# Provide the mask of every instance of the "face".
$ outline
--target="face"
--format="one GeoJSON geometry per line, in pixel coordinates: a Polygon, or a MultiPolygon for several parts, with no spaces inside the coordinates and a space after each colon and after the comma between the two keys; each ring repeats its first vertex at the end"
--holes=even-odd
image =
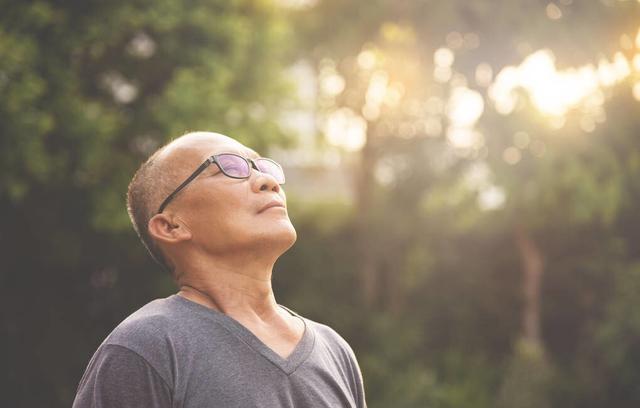
{"type": "MultiPolygon", "coordinates": [[[[285,192],[272,176],[253,170],[249,179],[236,179],[225,176],[216,164],[211,164],[201,174],[186,187],[168,204],[163,213],[170,217],[175,217],[192,233],[189,243],[210,254],[228,255],[250,251],[279,251],[278,256],[296,242],[296,232],[287,214],[285,192]]],[[[255,159],[259,157],[257,153],[231,138],[217,134],[200,133],[189,135],[175,141],[166,152],[166,160],[177,170],[176,187],[210,156],[221,153],[235,153],[245,157],[255,159]]]]}

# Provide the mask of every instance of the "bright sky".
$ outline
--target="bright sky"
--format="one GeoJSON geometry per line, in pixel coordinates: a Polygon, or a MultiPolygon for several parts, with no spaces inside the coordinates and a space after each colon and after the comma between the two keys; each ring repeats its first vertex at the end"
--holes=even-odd
{"type": "MultiPolygon", "coordinates": [[[[478,151],[484,146],[484,136],[474,128],[490,104],[499,114],[508,115],[514,112],[523,96],[528,98],[533,108],[546,118],[551,127],[560,128],[564,126],[568,112],[579,112],[578,124],[584,132],[593,132],[598,125],[606,121],[604,106],[608,88],[629,80],[633,97],[640,102],[640,28],[635,35],[623,34],[620,38],[620,51],[588,64],[562,69],[556,68],[556,58],[552,51],[543,49],[532,52],[519,64],[496,69],[483,62],[476,67],[474,89],[468,86],[468,80],[453,69],[456,57],[453,48],[441,47],[434,52],[433,81],[448,86],[449,91],[445,100],[433,95],[424,101],[425,111],[422,127],[428,136],[438,136],[444,132],[448,143],[462,154],[473,150],[478,151]]],[[[329,112],[321,126],[330,144],[350,151],[358,151],[365,144],[368,124],[379,118],[382,108],[396,108],[402,100],[405,89],[402,83],[392,82],[388,73],[379,67],[377,54],[366,48],[356,58],[360,70],[370,73],[363,106],[360,112],[344,107],[329,112]]],[[[491,183],[491,175],[486,172],[480,172],[481,177],[471,177],[470,188],[478,190],[478,205],[485,210],[500,208],[505,202],[505,193],[501,188],[491,183]]],[[[530,142],[527,134],[520,131],[519,144],[506,148],[502,155],[505,162],[514,165],[520,161],[522,149],[527,148],[536,156],[544,155],[545,147],[541,141],[530,142]]],[[[345,91],[345,81],[330,64],[320,75],[319,88],[324,95],[333,98],[345,91]]],[[[550,18],[561,18],[554,8],[546,10],[550,18]]]]}
{"type": "MultiPolygon", "coordinates": [[[[513,113],[524,92],[538,112],[548,118],[549,124],[557,128],[564,126],[566,113],[579,108],[583,116],[579,121],[583,131],[592,132],[597,124],[606,121],[602,107],[605,101],[605,90],[633,77],[639,78],[630,86],[633,96],[640,101],[640,29],[634,37],[624,34],[619,38],[622,50],[607,58],[603,58],[590,64],[558,70],[554,53],[547,49],[538,50],[530,54],[517,66],[507,66],[495,71],[498,73],[493,78],[493,68],[485,63],[478,64],[475,75],[476,85],[487,90],[486,95],[467,87],[464,77],[461,85],[455,83],[456,75],[452,68],[455,61],[455,53],[451,48],[441,47],[434,52],[434,81],[450,85],[448,100],[444,101],[445,114],[450,124],[445,133],[449,142],[454,147],[467,148],[477,146],[482,140],[473,128],[486,109],[485,104],[490,102],[499,113],[506,115],[513,113]],[[632,56],[627,58],[624,53],[632,56]]],[[[404,92],[402,84],[390,83],[389,76],[383,69],[376,69],[376,55],[370,50],[365,50],[358,55],[357,62],[362,70],[372,70],[366,94],[366,101],[360,113],[342,107],[329,114],[325,121],[323,129],[330,143],[352,151],[360,149],[366,140],[367,123],[377,119],[383,106],[393,107],[399,104],[404,92]]],[[[334,70],[320,76],[320,87],[324,93],[334,96],[344,91],[345,80],[334,70]]],[[[442,131],[434,121],[434,116],[429,116],[425,121],[425,127],[442,131]]]]}

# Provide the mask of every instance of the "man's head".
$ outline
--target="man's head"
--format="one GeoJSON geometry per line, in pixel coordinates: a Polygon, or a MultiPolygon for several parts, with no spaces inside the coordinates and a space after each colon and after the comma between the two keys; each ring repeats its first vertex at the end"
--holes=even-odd
{"type": "Polygon", "coordinates": [[[233,139],[216,133],[197,132],[182,136],[156,151],[138,170],[130,183],[127,197],[128,211],[137,233],[154,258],[171,270],[181,266],[188,257],[200,256],[213,257],[238,256],[271,252],[277,257],[295,242],[296,234],[284,207],[274,207],[261,211],[269,203],[279,202],[286,206],[284,192],[273,176],[254,170],[247,179],[230,178],[224,175],[216,164],[211,164],[172,198],[159,214],[158,207],[175,189],[212,155],[223,153],[234,153],[246,158],[255,159],[259,157],[257,153],[233,139]]]}

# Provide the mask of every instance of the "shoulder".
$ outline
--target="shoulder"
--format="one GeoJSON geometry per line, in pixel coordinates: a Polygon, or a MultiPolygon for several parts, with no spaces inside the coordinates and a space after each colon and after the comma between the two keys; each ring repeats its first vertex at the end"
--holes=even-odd
{"type": "Polygon", "coordinates": [[[180,322],[180,318],[178,312],[168,299],[157,299],[145,305],[130,315],[115,328],[104,341],[103,345],[118,345],[132,350],[140,354],[138,349],[161,344],[166,341],[166,337],[169,336],[180,322]]]}
{"type": "Polygon", "coordinates": [[[107,344],[101,346],[93,356],[79,384],[73,404],[73,408],[86,407],[141,406],[151,407],[170,406],[171,398],[171,389],[168,380],[141,356],[127,348],[116,345],[107,344]]]}
{"type": "Polygon", "coordinates": [[[328,325],[321,323],[300,315],[287,307],[282,306],[291,313],[303,319],[307,328],[311,331],[314,338],[314,343],[330,353],[337,359],[348,365],[357,365],[354,352],[348,343],[338,332],[328,325]]]}
{"type": "Polygon", "coordinates": [[[335,330],[328,325],[316,322],[305,318],[306,323],[314,330],[316,337],[316,344],[321,346],[323,354],[330,360],[333,360],[341,369],[341,374],[348,383],[358,407],[366,407],[363,382],[361,371],[355,354],[352,348],[346,340],[335,330]]]}
{"type": "Polygon", "coordinates": [[[351,348],[347,341],[335,330],[331,327],[325,324],[314,321],[307,318],[304,318],[307,323],[313,328],[318,336],[323,340],[331,344],[335,344],[337,346],[351,350],[351,348]]]}
{"type": "Polygon", "coordinates": [[[169,385],[176,369],[175,364],[184,336],[181,335],[185,318],[184,313],[169,297],[165,299],[158,299],[148,303],[130,315],[123,321],[110,333],[97,350],[96,355],[110,351],[113,355],[115,351],[120,355],[129,354],[136,355],[156,371],[169,385]]]}
{"type": "Polygon", "coordinates": [[[320,344],[329,350],[345,364],[350,367],[357,366],[355,354],[349,343],[334,329],[328,325],[304,318],[307,323],[314,331],[316,335],[316,342],[320,344]]]}

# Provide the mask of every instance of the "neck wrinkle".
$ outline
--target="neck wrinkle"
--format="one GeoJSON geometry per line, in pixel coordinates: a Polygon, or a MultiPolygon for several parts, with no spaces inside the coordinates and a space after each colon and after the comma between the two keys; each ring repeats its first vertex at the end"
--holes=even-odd
{"type": "Polygon", "coordinates": [[[272,275],[273,267],[278,257],[272,252],[267,256],[265,251],[254,251],[235,254],[229,254],[225,256],[206,254],[199,251],[186,254],[182,258],[182,264],[176,268],[176,275],[180,277],[177,282],[179,289],[178,295],[225,314],[248,325],[260,327],[288,326],[289,313],[278,306],[272,288],[272,275]]]}
{"type": "Polygon", "coordinates": [[[204,279],[199,279],[195,277],[184,276],[179,285],[179,295],[247,323],[262,324],[267,323],[280,314],[271,285],[271,280],[258,280],[244,275],[221,273],[204,279]]]}

